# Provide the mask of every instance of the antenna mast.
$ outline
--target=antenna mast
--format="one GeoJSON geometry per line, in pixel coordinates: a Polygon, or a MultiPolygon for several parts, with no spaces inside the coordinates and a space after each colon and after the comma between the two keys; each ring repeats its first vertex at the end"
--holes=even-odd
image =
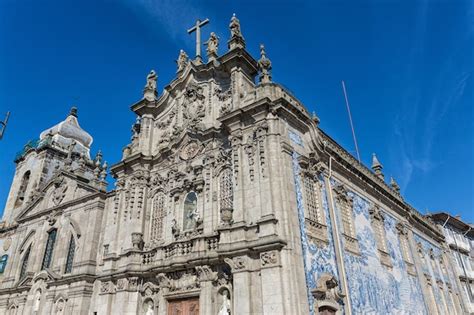
{"type": "Polygon", "coordinates": [[[5,120],[4,121],[0,121],[0,140],[2,139],[7,125],[10,114],[9,110],[6,114],[5,120]]]}
{"type": "Polygon", "coordinates": [[[352,119],[349,103],[346,91],[346,89],[344,81],[341,81],[346,104],[347,109],[350,123],[351,128],[355,147],[358,161],[361,163],[358,146],[352,119]]]}

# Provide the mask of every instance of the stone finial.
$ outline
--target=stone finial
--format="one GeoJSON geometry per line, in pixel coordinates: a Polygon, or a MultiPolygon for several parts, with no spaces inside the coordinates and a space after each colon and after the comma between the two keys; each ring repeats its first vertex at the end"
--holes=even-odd
{"type": "Polygon", "coordinates": [[[245,41],[243,36],[241,32],[240,23],[235,14],[235,12],[232,17],[230,22],[229,27],[231,33],[231,37],[229,41],[228,42],[228,48],[231,50],[237,48],[245,48],[245,41]]]}
{"type": "Polygon", "coordinates": [[[399,195],[400,195],[400,188],[398,184],[391,175],[390,180],[390,185],[395,192],[399,195]]]}
{"type": "Polygon", "coordinates": [[[102,161],[102,159],[103,155],[101,150],[98,150],[97,154],[96,155],[94,160],[97,167],[98,166],[99,166],[102,161]]]}
{"type": "Polygon", "coordinates": [[[78,116],[77,111],[78,113],[77,107],[73,106],[72,106],[69,113],[69,116],[73,116],[77,118],[78,116]]]}
{"type": "Polygon", "coordinates": [[[177,67],[177,73],[178,73],[184,70],[188,62],[189,58],[185,51],[181,49],[177,61],[176,59],[177,67]]]}
{"type": "Polygon", "coordinates": [[[157,75],[155,71],[151,70],[149,74],[147,76],[147,82],[144,89],[144,98],[150,101],[152,101],[156,99],[157,93],[157,75]]]}
{"type": "Polygon", "coordinates": [[[271,72],[270,71],[272,68],[271,62],[266,56],[265,48],[263,44],[261,44],[260,47],[260,51],[261,57],[258,61],[258,65],[260,72],[260,82],[263,83],[270,83],[272,78],[271,76],[271,72]]]}
{"type": "Polygon", "coordinates": [[[217,54],[219,42],[219,37],[213,32],[210,33],[210,37],[208,40],[205,44],[207,46],[206,53],[207,51],[207,56],[209,61],[214,60],[217,58],[217,54]]]}
{"type": "Polygon", "coordinates": [[[372,165],[371,167],[374,172],[376,176],[383,180],[384,180],[384,176],[382,172],[383,167],[381,163],[379,161],[375,153],[373,153],[372,158],[372,165]]]}

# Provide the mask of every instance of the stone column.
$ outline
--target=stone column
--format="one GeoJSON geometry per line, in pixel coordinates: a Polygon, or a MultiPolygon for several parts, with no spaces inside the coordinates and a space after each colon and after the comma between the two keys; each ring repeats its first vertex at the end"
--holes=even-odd
{"type": "Polygon", "coordinates": [[[252,305],[253,300],[258,300],[258,297],[252,295],[251,273],[249,270],[249,266],[250,262],[248,256],[238,256],[240,257],[228,258],[224,258],[225,263],[230,266],[232,270],[233,284],[233,292],[231,292],[231,299],[233,306],[234,314],[250,315],[254,312],[258,313],[258,312],[254,305],[252,305]]]}
{"type": "Polygon", "coordinates": [[[274,314],[288,314],[288,310],[285,309],[284,302],[284,294],[281,285],[281,272],[280,253],[276,250],[273,250],[260,253],[261,272],[262,300],[262,306],[263,314],[273,315],[274,314]]]}

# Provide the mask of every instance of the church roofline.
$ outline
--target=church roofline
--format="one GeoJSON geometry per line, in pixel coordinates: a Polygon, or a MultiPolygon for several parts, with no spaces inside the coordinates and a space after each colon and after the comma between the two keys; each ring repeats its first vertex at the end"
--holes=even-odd
{"type": "Polygon", "coordinates": [[[345,163],[346,169],[353,173],[356,171],[358,177],[362,177],[365,182],[370,182],[378,193],[380,193],[396,204],[398,208],[404,211],[403,215],[407,215],[407,219],[414,223],[417,228],[419,228],[429,235],[433,236],[437,239],[444,239],[444,234],[422,214],[408,203],[400,196],[383,180],[370,171],[368,167],[357,161],[352,155],[321,129],[318,128],[324,144],[325,152],[331,155],[337,155],[345,163]],[[326,149],[330,149],[329,153],[326,149]],[[346,167],[350,165],[350,169],[346,167]]]}
{"type": "MultiPolygon", "coordinates": [[[[191,74],[195,74],[197,75],[221,69],[224,69],[230,73],[235,64],[244,69],[243,73],[248,76],[249,79],[255,82],[255,78],[258,73],[258,64],[256,60],[246,49],[238,47],[228,51],[224,54],[220,56],[214,61],[210,61],[204,64],[196,65],[193,61],[189,61],[188,65],[184,71],[178,72],[177,76],[172,80],[163,88],[163,92],[158,96],[156,100],[150,100],[143,98],[130,106],[131,110],[140,116],[147,114],[152,114],[161,104],[165,103],[170,96],[172,96],[173,92],[180,84],[184,83],[191,74]]],[[[210,77],[213,74],[209,74],[210,77]]]]}

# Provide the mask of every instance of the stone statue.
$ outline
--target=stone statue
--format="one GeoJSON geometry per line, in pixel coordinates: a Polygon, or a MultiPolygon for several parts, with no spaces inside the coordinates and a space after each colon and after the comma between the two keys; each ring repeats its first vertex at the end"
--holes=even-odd
{"type": "Polygon", "coordinates": [[[147,76],[147,82],[144,89],[144,98],[151,101],[155,99],[157,92],[157,75],[155,71],[151,70],[149,74],[147,76]]]}
{"type": "Polygon", "coordinates": [[[219,37],[213,32],[211,32],[210,37],[206,43],[205,43],[207,46],[207,55],[210,56],[217,56],[217,52],[219,43],[219,37]]]}
{"type": "Polygon", "coordinates": [[[179,57],[178,55],[177,65],[178,67],[177,72],[183,71],[186,66],[188,62],[188,56],[184,50],[180,50],[179,57]]]}
{"type": "Polygon", "coordinates": [[[171,226],[172,234],[176,239],[179,236],[180,232],[176,219],[173,219],[172,222],[171,226]]]}
{"type": "Polygon", "coordinates": [[[242,38],[243,38],[240,27],[240,22],[236,17],[235,13],[234,13],[231,19],[231,21],[229,26],[231,33],[231,38],[237,37],[242,38]]]}
{"type": "Polygon", "coordinates": [[[155,71],[153,70],[151,70],[149,74],[147,76],[147,82],[145,88],[145,89],[156,90],[157,75],[155,71]]]}
{"type": "Polygon", "coordinates": [[[219,310],[218,315],[230,315],[231,313],[230,294],[228,290],[226,289],[224,290],[223,290],[221,294],[222,296],[222,303],[219,310]]]}
{"type": "Polygon", "coordinates": [[[146,310],[145,315],[153,315],[154,313],[153,306],[153,302],[149,301],[147,304],[147,306],[146,310]]]}

